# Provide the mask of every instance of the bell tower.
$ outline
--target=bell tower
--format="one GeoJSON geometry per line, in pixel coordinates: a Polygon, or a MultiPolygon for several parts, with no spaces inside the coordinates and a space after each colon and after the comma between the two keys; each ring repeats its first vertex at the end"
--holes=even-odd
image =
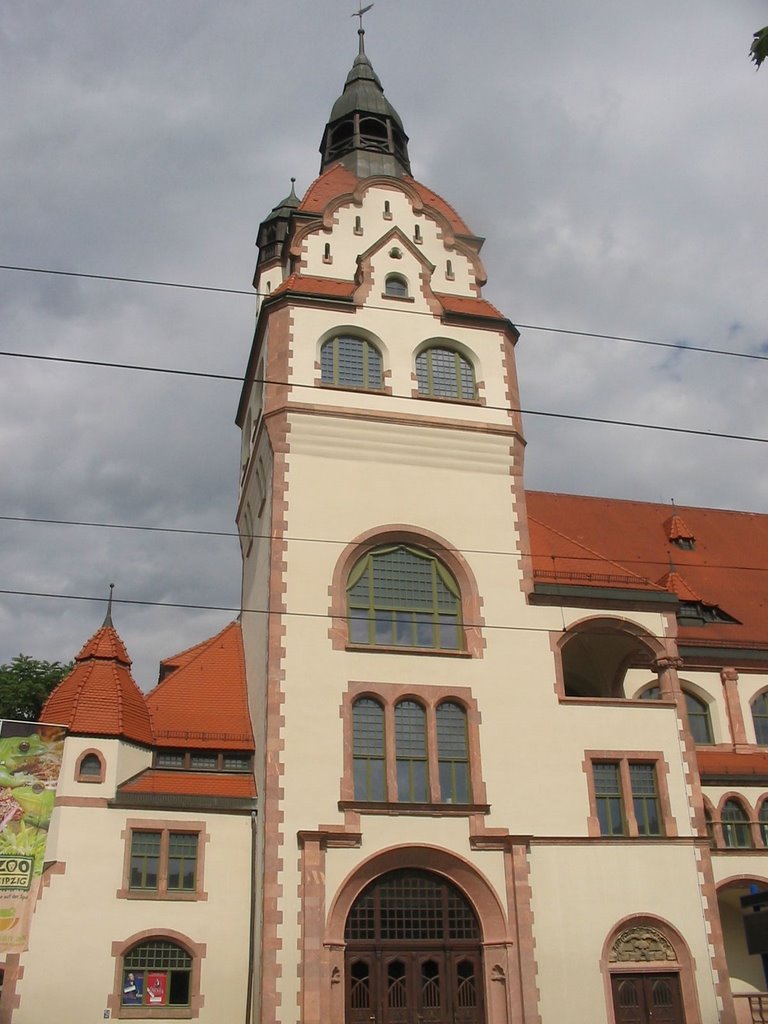
{"type": "MultiPolygon", "coordinates": [[[[474,937],[487,928],[460,879],[462,858],[473,858],[466,828],[483,835],[487,795],[479,764],[479,702],[485,689],[495,687],[507,652],[491,643],[485,622],[501,623],[525,604],[522,477],[523,444],[514,356],[517,329],[481,295],[486,277],[478,238],[449,203],[411,176],[407,135],[367,56],[361,28],[358,54],[322,134],[320,175],[299,197],[293,189],[260,225],[255,283],[261,303],[236,422],[243,432],[238,522],[243,555],[242,626],[256,753],[258,801],[253,1019],[266,1022],[350,1021],[351,982],[369,987],[360,1007],[387,983],[361,946],[351,963],[339,910],[358,896],[372,858],[416,872],[397,885],[424,878],[425,891],[464,903],[474,937]],[[407,732],[414,742],[407,759],[398,739],[407,732]]],[[[477,995],[466,1024],[505,1021],[524,997],[518,987],[511,998],[489,980],[500,960],[518,977],[513,938],[497,920],[498,957],[486,963],[476,937],[465,960],[444,952],[424,969],[477,995]]],[[[472,869],[477,899],[493,902],[479,867],[472,869]]]]}

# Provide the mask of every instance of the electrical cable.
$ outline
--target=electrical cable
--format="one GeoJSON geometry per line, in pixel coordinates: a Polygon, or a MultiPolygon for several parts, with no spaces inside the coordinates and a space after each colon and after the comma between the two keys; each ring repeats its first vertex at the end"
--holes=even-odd
{"type": "MultiPolygon", "coordinates": [[[[524,416],[548,418],[601,425],[618,426],[691,436],[759,443],[768,443],[768,438],[708,430],[612,419],[609,418],[486,404],[481,407],[485,410],[514,413],[524,416]]],[[[0,351],[0,356],[116,369],[123,369],[238,382],[242,384],[251,383],[317,390],[317,384],[272,380],[265,378],[250,378],[209,372],[186,370],[95,360],[8,351],[0,351]]],[[[385,397],[406,401],[420,401],[420,396],[394,394],[385,397]]]]}
{"type": "MultiPolygon", "coordinates": [[[[0,270],[107,281],[216,293],[238,295],[265,299],[271,297],[271,293],[259,292],[254,289],[246,290],[149,279],[97,274],[13,265],[0,265],[0,270]]],[[[717,349],[672,342],[663,342],[649,339],[530,324],[516,323],[516,327],[520,329],[552,333],[656,347],[675,349],[680,351],[768,362],[768,355],[723,349],[717,349]]],[[[418,315],[433,317],[433,313],[416,310],[396,310],[400,312],[407,312],[409,316],[418,315]]],[[[392,311],[392,307],[367,304],[365,308],[392,311]]]]}
{"type": "MultiPolygon", "coordinates": [[[[206,537],[239,538],[254,540],[278,540],[290,543],[308,543],[333,545],[341,547],[348,545],[350,541],[333,538],[290,536],[281,536],[263,533],[241,534],[236,531],[209,530],[128,524],[0,515],[0,522],[7,522],[106,529],[206,537]]],[[[582,555],[553,555],[520,550],[503,551],[494,549],[461,548],[432,544],[431,550],[453,552],[465,555],[486,555],[507,557],[517,559],[524,557],[554,558],[557,563],[570,561],[583,562],[598,559],[624,566],[634,564],[663,566],[669,568],[669,560],[649,558],[626,557],[608,554],[586,552],[582,555]]],[[[724,569],[740,571],[768,572],[768,566],[716,563],[708,561],[704,564],[691,563],[690,568],[698,569],[724,569]]],[[[678,571],[689,568],[687,564],[675,566],[678,571]]]]}

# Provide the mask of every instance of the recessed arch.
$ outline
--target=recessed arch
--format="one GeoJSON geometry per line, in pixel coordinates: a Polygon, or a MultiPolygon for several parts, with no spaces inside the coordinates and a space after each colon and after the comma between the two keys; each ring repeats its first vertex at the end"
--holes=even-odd
{"type": "Polygon", "coordinates": [[[644,628],[633,621],[617,617],[600,616],[583,619],[571,625],[556,643],[558,662],[558,681],[562,689],[562,695],[568,697],[603,698],[624,698],[624,679],[629,668],[640,667],[653,670],[656,660],[666,655],[664,646],[644,628]]]}

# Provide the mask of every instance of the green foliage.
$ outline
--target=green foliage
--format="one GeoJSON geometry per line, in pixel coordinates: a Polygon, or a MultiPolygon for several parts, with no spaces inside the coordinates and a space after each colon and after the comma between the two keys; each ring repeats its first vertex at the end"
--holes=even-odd
{"type": "Polygon", "coordinates": [[[757,68],[759,68],[768,55],[768,25],[762,29],[754,33],[754,39],[750,49],[751,58],[755,63],[757,68]]]}
{"type": "Polygon", "coordinates": [[[58,683],[71,669],[73,665],[39,660],[20,654],[7,663],[0,666],[0,719],[12,719],[30,721],[37,721],[46,698],[58,683]]]}

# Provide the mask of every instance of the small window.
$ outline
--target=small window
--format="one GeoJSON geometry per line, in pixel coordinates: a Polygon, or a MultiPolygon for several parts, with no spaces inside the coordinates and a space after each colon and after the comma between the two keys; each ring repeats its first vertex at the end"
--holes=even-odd
{"type": "Polygon", "coordinates": [[[753,847],[749,819],[742,805],[736,799],[730,799],[724,804],[721,815],[721,825],[724,845],[728,848],[737,848],[744,849],[753,847]]]}
{"type": "Polygon", "coordinates": [[[248,771],[251,767],[251,760],[249,756],[244,754],[224,754],[223,759],[223,770],[233,772],[248,771]]]}
{"type": "Polygon", "coordinates": [[[713,744],[713,737],[709,709],[706,703],[689,692],[684,693],[690,731],[695,743],[702,745],[713,744]]]}
{"type": "Polygon", "coordinates": [[[353,759],[354,795],[356,800],[371,801],[382,801],[386,798],[384,722],[384,710],[379,702],[370,698],[361,698],[353,704],[353,759]]]}
{"type": "Polygon", "coordinates": [[[408,286],[405,278],[398,274],[391,274],[387,276],[385,283],[385,295],[398,298],[408,298],[408,286]]]}
{"type": "Polygon", "coordinates": [[[624,816],[623,798],[620,780],[619,767],[618,763],[596,763],[592,766],[595,797],[601,836],[622,836],[626,832],[624,816]]]}
{"type": "Polygon", "coordinates": [[[449,258],[446,262],[446,280],[454,280],[455,275],[453,269],[452,262],[449,258]]]}
{"type": "Polygon", "coordinates": [[[429,347],[420,352],[416,358],[416,374],[419,394],[433,397],[451,399],[472,400],[476,398],[475,376],[472,366],[468,359],[455,350],[438,347],[429,347]]]}
{"type": "Polygon", "coordinates": [[[362,235],[363,231],[361,218],[359,215],[355,217],[354,232],[355,235],[362,235]]]}
{"type": "Polygon", "coordinates": [[[200,898],[203,894],[201,884],[202,863],[202,844],[200,827],[153,828],[142,823],[140,827],[130,827],[128,835],[129,846],[126,877],[123,889],[118,892],[118,896],[125,898],[184,900],[200,898]]]}
{"type": "Polygon", "coordinates": [[[762,693],[756,697],[752,703],[752,714],[757,744],[764,745],[768,745],[768,693],[762,693]]]}
{"type": "Polygon", "coordinates": [[[190,1005],[192,956],[180,946],[165,940],[150,940],[133,947],[123,958],[122,1006],[156,1006],[181,1007],[190,1005]]]}
{"type": "Polygon", "coordinates": [[[442,803],[470,803],[468,740],[465,708],[457,703],[446,701],[439,705],[436,712],[437,738],[440,792],[442,803]]]}
{"type": "Polygon", "coordinates": [[[323,256],[323,262],[328,263],[332,263],[331,248],[330,243],[325,243],[324,247],[323,256]]]}
{"type": "Polygon", "coordinates": [[[385,219],[391,219],[392,217],[391,205],[389,200],[385,200],[384,205],[383,215],[385,219]]]}
{"type": "Polygon", "coordinates": [[[662,835],[658,790],[657,789],[655,764],[642,762],[644,763],[630,763],[629,768],[631,790],[635,817],[637,824],[639,836],[658,836],[662,835]]]}
{"type": "Polygon", "coordinates": [[[95,753],[86,753],[79,762],[78,777],[81,781],[102,781],[104,766],[101,757],[95,753]]]}
{"type": "Polygon", "coordinates": [[[423,242],[422,235],[420,225],[416,224],[414,228],[414,242],[419,243],[423,242]]]}
{"type": "Polygon", "coordinates": [[[423,803],[428,801],[429,790],[426,733],[426,714],[422,705],[413,700],[405,700],[398,703],[395,708],[397,795],[398,801],[423,803]]]}
{"type": "Polygon", "coordinates": [[[460,593],[455,579],[435,556],[423,550],[403,545],[395,545],[374,549],[357,562],[350,574],[347,587],[350,642],[354,644],[456,650],[463,647],[460,593]]]}
{"type": "Polygon", "coordinates": [[[321,381],[326,384],[332,384],[342,387],[378,390],[382,388],[383,378],[382,357],[378,349],[370,342],[365,339],[347,336],[341,336],[330,339],[324,343],[321,349],[321,381]]]}
{"type": "Polygon", "coordinates": [[[765,799],[760,807],[759,818],[760,830],[762,839],[765,846],[768,847],[768,799],[765,799]]]}
{"type": "Polygon", "coordinates": [[[214,771],[218,768],[218,759],[216,754],[192,753],[190,761],[190,767],[195,770],[214,771]]]}
{"type": "Polygon", "coordinates": [[[182,769],[184,766],[184,753],[176,751],[158,751],[155,759],[156,767],[170,769],[182,769]]]}

